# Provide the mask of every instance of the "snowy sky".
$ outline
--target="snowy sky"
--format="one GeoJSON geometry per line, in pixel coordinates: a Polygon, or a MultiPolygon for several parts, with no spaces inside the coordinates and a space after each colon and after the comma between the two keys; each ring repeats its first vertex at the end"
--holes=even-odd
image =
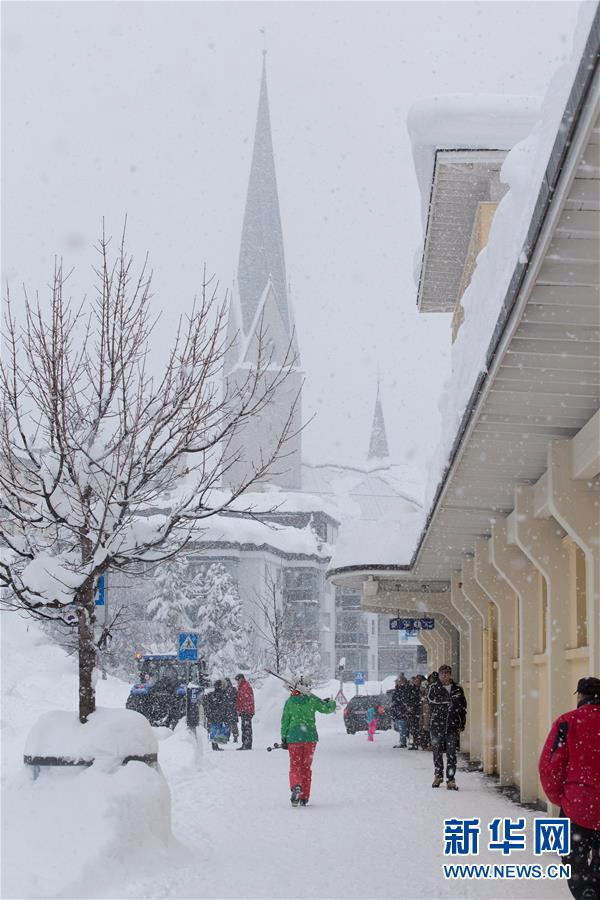
{"type": "Polygon", "coordinates": [[[154,273],[154,304],[165,312],[156,339],[166,344],[177,318],[199,289],[204,261],[225,288],[230,286],[236,269],[256,114],[264,27],[266,32],[270,105],[287,264],[305,373],[304,410],[317,417],[304,434],[305,455],[312,461],[356,461],[366,457],[378,374],[392,457],[424,466],[434,447],[438,426],[437,399],[448,369],[449,318],[416,313],[412,262],[421,239],[419,199],[405,123],[410,104],[422,96],[452,92],[543,94],[553,72],[568,55],[580,2],[230,2],[11,2],[2,4],[3,285],[44,290],[57,253],[76,268],[70,283],[74,297],[90,292],[94,244],[104,215],[109,233],[117,234],[127,213],[130,247],[139,259],[149,250],[154,273]]]}

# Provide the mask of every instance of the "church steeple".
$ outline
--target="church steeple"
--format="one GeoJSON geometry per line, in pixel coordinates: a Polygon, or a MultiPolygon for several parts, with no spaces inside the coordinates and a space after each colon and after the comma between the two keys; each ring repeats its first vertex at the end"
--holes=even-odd
{"type": "Polygon", "coordinates": [[[262,73],[254,145],[241,239],[238,272],[238,284],[243,333],[248,335],[267,285],[271,282],[275,300],[288,343],[292,336],[293,325],[291,312],[288,301],[284,250],[271,131],[266,72],[266,51],[263,51],[262,73]]]}
{"type": "Polygon", "coordinates": [[[383,460],[389,458],[389,453],[385,425],[380,395],[380,386],[378,381],[375,407],[372,426],[368,456],[368,460],[383,460]]]}
{"type": "Polygon", "coordinates": [[[290,299],[288,295],[283,242],[271,131],[266,74],[266,51],[263,51],[263,62],[255,136],[240,248],[237,283],[229,306],[228,337],[229,347],[225,368],[226,385],[243,388],[250,370],[256,365],[260,351],[267,352],[274,366],[290,361],[290,348],[294,356],[295,364],[270,402],[231,437],[229,448],[232,462],[224,479],[233,486],[240,484],[278,442],[293,407],[292,432],[279,459],[265,481],[286,488],[297,489],[301,487],[301,403],[302,377],[290,299]]]}

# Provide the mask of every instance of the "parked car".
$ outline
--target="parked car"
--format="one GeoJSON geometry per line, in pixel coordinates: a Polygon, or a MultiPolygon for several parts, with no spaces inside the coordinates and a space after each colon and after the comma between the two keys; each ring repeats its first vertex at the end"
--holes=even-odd
{"type": "Polygon", "coordinates": [[[375,708],[377,719],[377,730],[388,730],[392,728],[393,723],[389,712],[391,699],[389,695],[383,694],[377,695],[361,695],[353,697],[344,708],[344,720],[347,733],[352,734],[367,730],[367,712],[370,707],[375,708]]]}

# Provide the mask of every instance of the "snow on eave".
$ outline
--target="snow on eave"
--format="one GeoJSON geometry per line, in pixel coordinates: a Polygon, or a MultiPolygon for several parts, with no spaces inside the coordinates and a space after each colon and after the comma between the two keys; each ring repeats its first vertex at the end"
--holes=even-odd
{"type": "Polygon", "coordinates": [[[540,121],[535,133],[515,147],[505,162],[503,173],[511,188],[501,202],[493,222],[487,248],[481,253],[471,282],[461,301],[465,309],[465,319],[452,350],[453,370],[440,404],[444,417],[441,441],[431,465],[425,505],[428,513],[409,567],[410,572],[414,569],[439,505],[442,501],[471,422],[477,409],[511,314],[521,295],[521,289],[546,218],[551,211],[557,187],[581,120],[597,96],[592,88],[600,69],[600,3],[582,5],[573,41],[572,57],[556,71],[545,97],[540,121]],[[469,358],[466,349],[479,345],[480,349],[469,358]],[[472,311],[484,312],[479,321],[472,311]],[[525,166],[520,158],[528,156],[530,160],[525,166]]]}
{"type": "Polygon", "coordinates": [[[501,202],[495,217],[487,248],[481,254],[471,283],[462,299],[466,309],[466,318],[453,349],[453,357],[468,344],[481,347],[458,374],[454,370],[441,402],[449,407],[445,410],[441,442],[430,468],[430,477],[423,512],[423,524],[415,535],[412,552],[408,541],[398,542],[388,551],[389,564],[382,563],[382,554],[368,554],[365,541],[360,549],[362,557],[371,560],[363,565],[344,558],[337,546],[326,577],[360,572],[364,578],[371,571],[391,571],[412,577],[431,525],[444,495],[493,362],[512,311],[520,296],[520,290],[561,173],[581,117],[593,96],[592,85],[598,71],[598,52],[600,48],[600,4],[583,3],[573,41],[573,55],[555,74],[547,92],[536,133],[513,149],[504,167],[508,183],[514,178],[515,190],[509,190],[501,202]],[[475,335],[469,321],[469,307],[476,309],[486,307],[484,321],[475,321],[475,335]],[[521,157],[531,156],[530,165],[523,165],[521,157]],[[492,260],[497,253],[502,259],[492,260]]]}
{"type": "Polygon", "coordinates": [[[414,164],[421,195],[423,234],[426,230],[436,154],[438,150],[508,150],[530,133],[540,115],[541,98],[533,96],[489,94],[443,94],[420,99],[413,104],[407,116],[407,127],[411,141],[414,164]]]}

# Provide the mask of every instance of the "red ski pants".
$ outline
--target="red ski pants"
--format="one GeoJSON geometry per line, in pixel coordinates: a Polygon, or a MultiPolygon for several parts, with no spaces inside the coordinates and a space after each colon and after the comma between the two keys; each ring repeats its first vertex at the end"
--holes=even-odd
{"type": "Polygon", "coordinates": [[[302,789],[300,799],[308,800],[310,795],[312,772],[311,767],[314,754],[316,747],[316,742],[298,742],[296,743],[289,743],[288,747],[290,767],[289,780],[291,790],[295,785],[300,785],[302,789]]]}

